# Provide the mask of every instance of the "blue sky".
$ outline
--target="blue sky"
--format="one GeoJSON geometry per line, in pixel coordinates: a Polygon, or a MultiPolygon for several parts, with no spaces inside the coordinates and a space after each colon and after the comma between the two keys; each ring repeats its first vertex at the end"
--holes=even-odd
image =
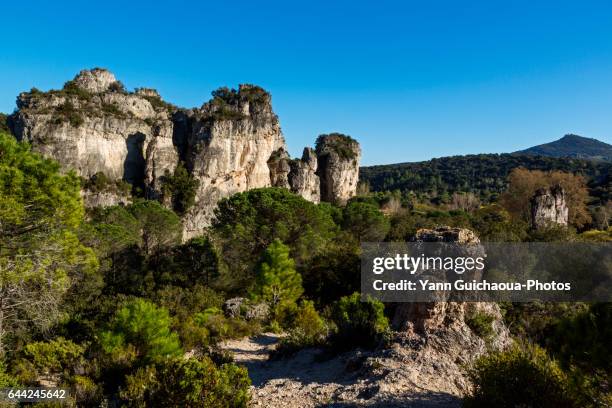
{"type": "Polygon", "coordinates": [[[93,2],[26,1],[3,3],[0,30],[3,51],[0,55],[0,111],[13,111],[17,93],[35,86],[41,89],[57,88],[83,68],[98,66],[109,68],[127,87],[148,86],[157,88],[165,99],[185,107],[200,106],[216,87],[256,83],[269,90],[292,155],[299,155],[304,145],[312,145],[318,134],[336,131],[350,134],[362,143],[364,165],[414,161],[455,154],[512,151],[557,139],[566,133],[576,133],[612,143],[612,3],[603,1],[369,1],[287,1],[143,2],[127,1],[93,2]]]}

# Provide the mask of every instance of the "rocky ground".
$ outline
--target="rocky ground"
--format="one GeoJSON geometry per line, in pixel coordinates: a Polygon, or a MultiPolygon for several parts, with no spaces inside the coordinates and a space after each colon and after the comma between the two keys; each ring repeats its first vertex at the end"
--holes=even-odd
{"type": "Polygon", "coordinates": [[[270,332],[259,336],[225,342],[222,347],[234,353],[236,363],[246,365],[252,380],[252,406],[257,407],[429,407],[460,407],[460,397],[467,384],[458,365],[440,358],[434,350],[422,345],[404,344],[398,340],[390,348],[373,352],[353,351],[338,355],[329,355],[318,349],[305,349],[290,358],[268,362],[268,355],[278,342],[279,336],[270,332]]]}

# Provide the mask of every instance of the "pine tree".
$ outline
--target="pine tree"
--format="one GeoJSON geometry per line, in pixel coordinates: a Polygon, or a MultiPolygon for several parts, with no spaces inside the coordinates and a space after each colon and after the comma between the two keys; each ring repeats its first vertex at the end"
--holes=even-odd
{"type": "Polygon", "coordinates": [[[294,260],[289,257],[289,248],[283,244],[280,240],[276,239],[267,248],[258,269],[257,277],[255,286],[251,293],[252,300],[263,301],[269,304],[274,308],[282,303],[296,302],[303,292],[302,281],[301,275],[296,272],[294,260]]]}

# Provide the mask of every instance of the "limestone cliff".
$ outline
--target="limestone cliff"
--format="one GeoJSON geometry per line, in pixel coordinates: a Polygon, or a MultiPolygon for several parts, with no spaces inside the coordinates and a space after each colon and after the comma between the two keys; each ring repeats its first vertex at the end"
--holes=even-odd
{"type": "Polygon", "coordinates": [[[65,169],[73,169],[86,180],[100,173],[113,180],[123,179],[131,184],[141,186],[145,183],[145,167],[150,161],[149,179],[167,169],[173,169],[179,157],[172,145],[172,133],[173,125],[170,119],[168,107],[163,104],[154,107],[148,99],[137,94],[127,93],[111,73],[101,68],[88,71],[81,71],[73,80],[66,83],[63,89],[44,93],[34,89],[19,95],[17,102],[18,111],[11,116],[10,123],[14,133],[20,140],[27,140],[35,151],[58,160],[65,169]],[[163,160],[159,159],[161,149],[166,149],[163,160]],[[157,147],[149,146],[155,138],[157,147]]]}
{"type": "Polygon", "coordinates": [[[194,112],[192,119],[191,133],[187,135],[187,149],[186,159],[187,167],[199,182],[195,205],[186,215],[184,221],[186,238],[199,234],[211,222],[217,202],[221,199],[236,193],[259,187],[268,187],[272,185],[270,168],[268,162],[273,154],[281,149],[287,150],[277,117],[272,110],[270,94],[258,87],[249,85],[241,85],[238,91],[223,88],[213,93],[213,99],[194,112]]]}
{"type": "Polygon", "coordinates": [[[319,136],[316,143],[316,151],[318,159],[318,165],[317,174],[320,178],[321,190],[321,200],[330,202],[341,205],[345,204],[350,198],[356,194],[359,172],[359,163],[361,152],[359,145],[355,140],[348,136],[336,133],[319,136]]]}
{"type": "Polygon", "coordinates": [[[102,68],[82,71],[61,89],[44,92],[35,89],[18,95],[16,112],[9,118],[9,125],[19,140],[27,140],[35,151],[59,161],[65,170],[73,169],[84,179],[86,185],[97,185],[96,191],[84,191],[85,204],[107,206],[130,201],[129,192],[103,191],[93,179],[110,181],[107,185],[123,181],[147,198],[160,200],[164,205],[171,206],[172,201],[163,185],[181,162],[197,185],[195,204],[183,215],[184,239],[200,234],[210,224],[218,201],[235,193],[261,187],[278,187],[287,188],[313,202],[328,201],[343,205],[356,191],[360,153],[359,144],[349,137],[339,134],[321,135],[317,141],[316,150],[305,148],[302,159],[290,160],[277,115],[273,112],[270,93],[255,85],[242,85],[237,89],[221,88],[213,92],[212,99],[199,108],[181,109],[162,100],[157,91],[149,88],[139,88],[129,93],[112,73],[102,68]]]}

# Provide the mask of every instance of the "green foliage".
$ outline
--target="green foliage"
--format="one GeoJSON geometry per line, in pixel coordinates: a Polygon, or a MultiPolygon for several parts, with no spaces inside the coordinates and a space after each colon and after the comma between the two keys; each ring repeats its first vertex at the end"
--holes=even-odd
{"type": "Polygon", "coordinates": [[[19,385],[18,381],[12,376],[7,373],[6,370],[6,366],[4,361],[0,360],[0,388],[5,388],[17,386],[19,385]]]}
{"type": "Polygon", "coordinates": [[[182,215],[186,213],[188,209],[192,207],[195,203],[195,196],[199,182],[192,177],[181,162],[177,166],[172,175],[168,173],[164,176],[162,189],[164,193],[164,196],[169,195],[171,198],[173,208],[178,214],[182,215]]]}
{"type": "Polygon", "coordinates": [[[179,407],[235,408],[246,407],[250,399],[249,391],[250,381],[248,377],[246,368],[239,367],[233,364],[225,364],[217,368],[207,356],[200,359],[191,358],[186,360],[174,359],[152,366],[142,368],[127,378],[127,382],[120,394],[127,406],[134,407],[152,406],[161,407],[179,407]]]}
{"type": "Polygon", "coordinates": [[[594,162],[587,160],[504,154],[481,154],[477,155],[456,156],[433,159],[428,161],[364,167],[360,168],[360,180],[369,183],[371,191],[390,191],[399,190],[406,197],[412,192],[425,199],[434,201],[445,193],[450,194],[454,192],[472,192],[482,201],[486,203],[496,200],[497,196],[507,188],[507,177],[514,168],[523,167],[529,170],[560,171],[581,174],[588,180],[589,194],[602,202],[612,199],[612,192],[609,187],[612,174],[612,164],[604,162],[594,162]]]}
{"type": "Polygon", "coordinates": [[[59,337],[48,342],[35,342],[26,345],[23,351],[24,358],[30,361],[39,373],[59,372],[67,368],[73,368],[82,360],[85,349],[83,345],[76,344],[61,337],[59,337]]]}
{"type": "Polygon", "coordinates": [[[108,90],[112,92],[125,93],[126,93],[126,90],[124,85],[121,81],[117,80],[118,81],[115,81],[109,85],[108,90]]]}
{"type": "Polygon", "coordinates": [[[306,272],[315,257],[322,256],[328,251],[330,241],[335,237],[338,229],[329,213],[318,206],[284,189],[278,188],[265,188],[239,193],[220,201],[213,220],[212,231],[218,243],[222,258],[232,267],[225,279],[225,286],[231,290],[248,287],[254,278],[256,266],[264,250],[277,238],[290,248],[291,255],[299,272],[306,272]]]}
{"type": "Polygon", "coordinates": [[[303,292],[301,276],[296,272],[294,262],[289,255],[289,248],[277,239],[268,246],[259,265],[255,285],[250,294],[252,299],[268,303],[273,309],[282,303],[292,303],[296,302],[303,292]]]}
{"type": "Polygon", "coordinates": [[[575,365],[587,370],[600,369],[612,374],[612,303],[599,303],[591,305],[587,309],[559,321],[547,342],[548,346],[560,359],[566,366],[575,365]]]}
{"type": "Polygon", "coordinates": [[[140,364],[160,361],[167,358],[180,356],[182,351],[177,334],[170,329],[171,320],[168,312],[165,308],[161,308],[146,300],[137,298],[129,301],[120,308],[110,323],[109,329],[100,333],[100,344],[104,352],[111,357],[113,361],[130,363],[135,362],[140,364]]]}
{"type": "Polygon", "coordinates": [[[312,301],[302,300],[299,305],[289,312],[285,310],[285,314],[283,321],[285,327],[289,328],[288,335],[282,338],[271,357],[276,358],[290,355],[303,348],[323,345],[328,333],[327,326],[324,320],[316,310],[312,301]]]}
{"type": "Polygon", "coordinates": [[[356,140],[349,136],[339,133],[331,133],[329,134],[325,134],[319,135],[316,141],[315,146],[318,155],[323,155],[327,153],[334,152],[340,157],[346,160],[356,159],[356,150],[358,147],[356,140]]]}
{"type": "Polygon", "coordinates": [[[495,319],[495,317],[486,313],[480,312],[476,312],[466,318],[466,323],[471,330],[484,340],[488,340],[494,333],[492,325],[495,319]]]}
{"type": "Polygon", "coordinates": [[[361,242],[373,242],[382,241],[387,234],[390,228],[389,220],[379,211],[378,206],[372,204],[354,201],[350,201],[345,208],[343,214],[343,228],[351,233],[361,242]]]}
{"type": "Polygon", "coordinates": [[[8,117],[6,114],[2,113],[0,113],[0,133],[4,133],[9,134],[11,133],[8,123],[8,117]]]}
{"type": "Polygon", "coordinates": [[[102,102],[101,107],[101,111],[105,116],[109,116],[108,115],[120,118],[127,118],[128,114],[120,109],[117,103],[108,103],[102,102]]]}
{"type": "Polygon", "coordinates": [[[537,346],[526,345],[522,346],[516,345],[507,351],[493,352],[479,359],[469,371],[469,376],[474,385],[473,393],[464,400],[464,407],[514,407],[518,406],[551,407],[577,407],[581,406],[573,392],[573,387],[569,378],[560,368],[555,361],[550,359],[544,350],[537,346]]]}
{"type": "Polygon", "coordinates": [[[109,191],[124,195],[128,195],[131,189],[131,185],[123,180],[111,180],[106,174],[102,172],[98,172],[89,179],[84,182],[84,188],[92,192],[96,193],[101,192],[105,192],[109,191]]]}
{"type": "Polygon", "coordinates": [[[84,123],[84,119],[79,111],[75,108],[74,103],[67,99],[64,103],[56,107],[52,119],[53,123],[57,124],[61,124],[67,122],[74,127],[79,127],[84,123]]]}
{"type": "Polygon", "coordinates": [[[558,157],[566,158],[565,157],[581,158],[612,161],[612,146],[606,143],[594,139],[572,134],[567,134],[562,138],[553,142],[539,145],[516,153],[524,154],[558,157]]]}
{"type": "Polygon", "coordinates": [[[217,249],[208,237],[198,237],[192,239],[186,243],[175,247],[170,250],[163,253],[160,259],[156,259],[154,264],[150,264],[149,268],[154,271],[156,283],[159,285],[174,285],[184,287],[190,287],[196,284],[210,285],[214,283],[223,268],[221,257],[217,249]]]}
{"type": "Polygon", "coordinates": [[[50,327],[60,315],[60,302],[71,284],[88,279],[95,273],[98,263],[93,251],[83,245],[75,235],[83,219],[84,211],[79,193],[80,181],[73,173],[61,174],[57,163],[32,153],[26,144],[19,143],[9,135],[0,134],[0,249],[0,319],[0,356],[4,351],[4,343],[7,335],[14,340],[19,334],[50,327]]]}
{"type": "Polygon", "coordinates": [[[244,118],[245,116],[241,109],[241,103],[249,102],[252,105],[261,105],[269,102],[270,96],[265,90],[257,86],[245,84],[240,86],[239,90],[222,87],[212,92],[213,99],[207,105],[213,118],[219,120],[239,120],[244,118]]]}
{"type": "Polygon", "coordinates": [[[340,348],[363,347],[374,347],[382,340],[384,335],[388,332],[389,326],[388,320],[384,315],[384,303],[369,297],[362,302],[360,293],[356,292],[351,295],[342,297],[334,304],[331,313],[331,318],[337,329],[336,333],[332,336],[332,341],[335,346],[340,348]]]}
{"type": "Polygon", "coordinates": [[[182,226],[180,218],[174,213],[155,201],[141,200],[129,205],[128,210],[136,220],[141,236],[141,243],[144,254],[149,255],[165,247],[177,244],[181,240],[182,232],[182,226]]]}
{"type": "MultiPolygon", "coordinates": [[[[62,90],[56,91],[50,91],[50,93],[55,94],[62,96],[73,96],[81,100],[85,101],[89,101],[92,97],[91,93],[81,88],[72,80],[65,83],[62,90]]],[[[31,89],[31,94],[35,95],[39,95],[44,94],[35,88],[31,89]]]]}

